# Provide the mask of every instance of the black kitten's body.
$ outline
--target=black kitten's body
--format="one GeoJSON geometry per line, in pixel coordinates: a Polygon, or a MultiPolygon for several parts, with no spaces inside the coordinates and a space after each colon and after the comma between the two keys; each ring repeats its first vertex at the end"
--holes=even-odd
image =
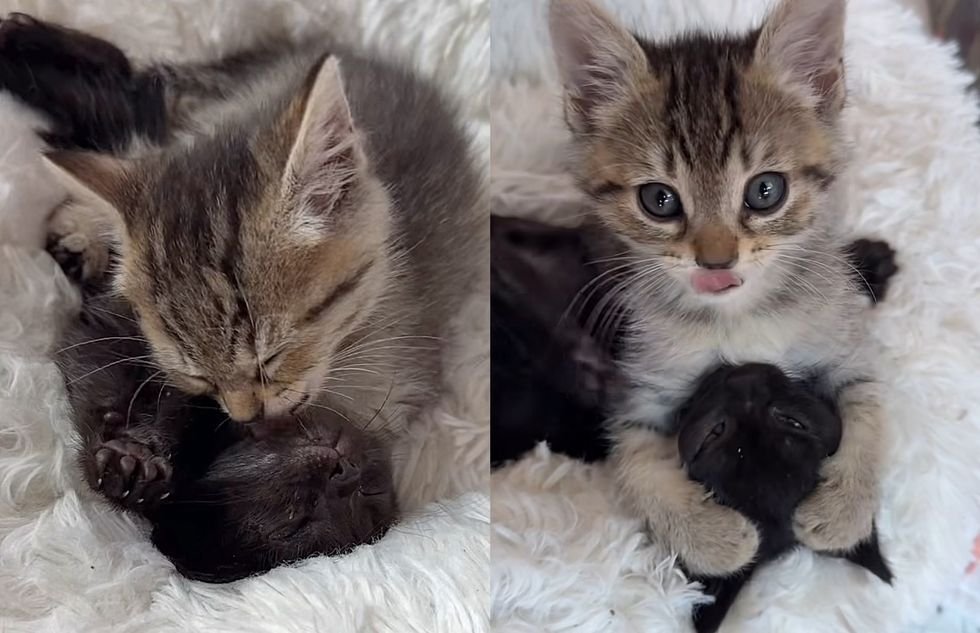
{"type": "Polygon", "coordinates": [[[74,421],[80,435],[79,460],[90,486],[119,507],[142,515],[153,523],[152,541],[188,577],[221,583],[268,570],[277,565],[319,554],[336,554],[380,537],[397,517],[389,453],[378,441],[326,411],[312,410],[295,419],[262,420],[246,427],[230,422],[211,399],[189,397],[166,385],[158,372],[145,362],[148,352],[125,302],[103,295],[86,297],[79,318],[67,327],[57,359],[65,375],[74,421]]]}
{"type": "MultiPolygon", "coordinates": [[[[679,414],[679,452],[690,477],[704,485],[720,503],[736,509],[755,524],[760,534],[760,546],[752,564],[727,577],[691,577],[705,584],[705,592],[715,597],[714,603],[696,609],[694,615],[695,627],[701,633],[716,631],[739,591],[757,568],[798,545],[793,529],[793,516],[797,507],[817,486],[822,462],[837,450],[841,438],[842,424],[835,403],[817,397],[811,385],[801,381],[792,381],[775,366],[760,364],[748,364],[735,367],[721,366],[702,379],[696,391],[679,414]]],[[[872,538],[840,556],[864,567],[886,582],[891,582],[892,575],[879,550],[877,539],[873,533],[872,538]]]]}

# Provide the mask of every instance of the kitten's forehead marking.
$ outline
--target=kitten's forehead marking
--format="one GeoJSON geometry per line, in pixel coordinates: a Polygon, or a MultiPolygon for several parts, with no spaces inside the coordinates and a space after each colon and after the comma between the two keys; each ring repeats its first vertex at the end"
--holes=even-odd
{"type": "Polygon", "coordinates": [[[733,149],[737,146],[744,152],[744,145],[736,142],[736,136],[742,129],[739,98],[740,77],[751,62],[758,36],[756,32],[746,37],[735,39],[696,37],[666,45],[640,42],[650,64],[650,70],[663,86],[663,118],[670,143],[666,150],[666,163],[672,166],[680,157],[690,166],[699,165],[719,169],[725,166],[733,149]]]}

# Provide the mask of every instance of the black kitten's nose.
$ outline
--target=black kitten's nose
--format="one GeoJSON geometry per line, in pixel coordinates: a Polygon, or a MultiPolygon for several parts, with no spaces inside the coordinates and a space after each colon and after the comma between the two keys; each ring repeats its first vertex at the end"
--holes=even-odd
{"type": "Polygon", "coordinates": [[[346,497],[351,495],[358,489],[361,478],[361,470],[358,465],[345,457],[342,457],[337,463],[330,478],[330,484],[334,489],[338,496],[346,497]]]}

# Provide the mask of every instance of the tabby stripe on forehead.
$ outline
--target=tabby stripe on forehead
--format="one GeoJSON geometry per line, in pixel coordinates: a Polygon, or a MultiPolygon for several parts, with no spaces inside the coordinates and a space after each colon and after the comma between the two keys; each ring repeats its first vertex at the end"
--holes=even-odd
{"type": "Polygon", "coordinates": [[[325,299],[309,310],[303,318],[303,322],[308,322],[316,318],[329,308],[333,304],[345,296],[349,294],[360,284],[375,262],[372,260],[360,267],[351,277],[339,284],[329,293],[325,299]]]}
{"type": "Polygon", "coordinates": [[[249,317],[248,306],[238,280],[237,269],[237,263],[240,256],[241,226],[242,220],[240,206],[237,200],[229,200],[225,231],[224,251],[221,256],[220,269],[233,293],[235,302],[235,310],[229,315],[229,345],[232,349],[238,344],[243,324],[246,330],[249,341],[253,345],[256,334],[249,317]]]}
{"type": "Polygon", "coordinates": [[[180,342],[185,349],[191,348],[190,342],[185,333],[191,330],[191,326],[184,318],[182,312],[172,310],[169,303],[159,303],[158,314],[161,322],[168,335],[172,338],[180,342]]]}
{"type": "Polygon", "coordinates": [[[682,104],[682,99],[680,93],[680,80],[675,67],[672,63],[669,67],[669,76],[665,115],[668,128],[668,134],[680,150],[681,156],[688,165],[693,164],[693,152],[687,142],[686,138],[681,130],[681,124],[679,120],[679,111],[682,104]]]}
{"type": "Polygon", "coordinates": [[[730,155],[732,143],[736,134],[741,130],[741,123],[738,108],[738,88],[736,72],[734,67],[730,66],[727,69],[727,75],[725,85],[725,95],[729,118],[729,125],[724,137],[722,144],[722,157],[724,161],[730,155]]]}

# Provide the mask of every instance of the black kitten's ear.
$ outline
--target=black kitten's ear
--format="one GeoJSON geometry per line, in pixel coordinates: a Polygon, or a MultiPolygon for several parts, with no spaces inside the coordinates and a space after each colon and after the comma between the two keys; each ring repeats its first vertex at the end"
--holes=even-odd
{"type": "Polygon", "coordinates": [[[850,551],[834,555],[849,561],[866,569],[890,586],[894,576],[881,551],[876,527],[874,527],[871,536],[850,551]]]}

